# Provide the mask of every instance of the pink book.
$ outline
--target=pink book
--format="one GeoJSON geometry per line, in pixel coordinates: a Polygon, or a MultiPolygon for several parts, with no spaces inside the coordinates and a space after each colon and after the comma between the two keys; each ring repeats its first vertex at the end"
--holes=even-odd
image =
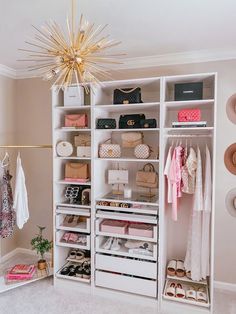
{"type": "Polygon", "coordinates": [[[33,276],[36,270],[36,267],[33,265],[31,265],[31,269],[29,273],[27,274],[17,274],[7,273],[6,276],[7,280],[27,280],[32,279],[33,276]]]}

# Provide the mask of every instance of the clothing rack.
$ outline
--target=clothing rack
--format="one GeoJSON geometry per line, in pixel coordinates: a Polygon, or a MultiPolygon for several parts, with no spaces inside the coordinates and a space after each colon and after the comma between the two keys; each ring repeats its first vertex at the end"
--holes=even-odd
{"type": "Polygon", "coordinates": [[[167,134],[169,135],[165,135],[165,137],[174,138],[187,138],[202,137],[212,137],[212,135],[210,134],[204,134],[206,135],[200,134],[193,134],[189,135],[189,134],[184,135],[180,134],[182,135],[178,134],[180,135],[172,134],[167,134]]]}
{"type": "Polygon", "coordinates": [[[45,148],[47,149],[52,148],[52,145],[0,145],[0,148],[45,148]]]}

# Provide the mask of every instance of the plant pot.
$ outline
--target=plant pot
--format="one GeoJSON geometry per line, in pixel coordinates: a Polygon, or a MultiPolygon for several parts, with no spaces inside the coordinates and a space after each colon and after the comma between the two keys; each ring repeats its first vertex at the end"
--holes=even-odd
{"type": "Polygon", "coordinates": [[[47,265],[46,260],[41,259],[41,260],[38,261],[38,268],[39,270],[43,270],[47,268],[47,265]]]}

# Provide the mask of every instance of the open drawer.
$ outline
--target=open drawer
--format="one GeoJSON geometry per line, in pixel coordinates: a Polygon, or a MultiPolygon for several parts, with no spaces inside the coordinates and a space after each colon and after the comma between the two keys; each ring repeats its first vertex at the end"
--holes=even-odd
{"type": "Polygon", "coordinates": [[[61,230],[71,231],[78,232],[86,233],[90,233],[90,218],[86,217],[87,216],[75,215],[61,214],[57,214],[56,217],[56,229],[61,230]],[[72,221],[71,223],[69,222],[72,221]]]}
{"type": "Polygon", "coordinates": [[[96,285],[102,287],[132,293],[147,296],[156,298],[157,296],[157,281],[153,280],[133,277],[120,274],[117,274],[100,271],[96,271],[95,275],[96,285]]]}
{"type": "Polygon", "coordinates": [[[65,232],[69,233],[71,232],[61,230],[57,230],[59,231],[56,231],[56,236],[55,234],[56,241],[56,245],[61,246],[73,248],[83,249],[88,250],[90,250],[90,235],[85,234],[76,232],[75,234],[79,237],[85,239],[84,242],[85,243],[77,242],[73,242],[73,243],[69,241],[65,241],[62,239],[65,232]]]}
{"type": "Polygon", "coordinates": [[[157,264],[156,262],[152,262],[140,260],[130,259],[132,258],[118,257],[101,254],[96,254],[96,269],[101,270],[109,271],[112,272],[116,272],[141,277],[153,279],[157,279],[157,264]]]}

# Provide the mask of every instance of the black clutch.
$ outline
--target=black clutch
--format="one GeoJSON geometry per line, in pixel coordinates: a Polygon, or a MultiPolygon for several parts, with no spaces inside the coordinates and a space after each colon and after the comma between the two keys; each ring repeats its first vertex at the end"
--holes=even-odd
{"type": "Polygon", "coordinates": [[[156,128],[157,126],[157,124],[156,119],[144,119],[140,121],[141,127],[142,128],[156,128]]]}
{"type": "Polygon", "coordinates": [[[116,104],[123,104],[138,103],[142,103],[141,94],[141,89],[140,87],[136,87],[136,88],[115,89],[114,92],[113,99],[113,103],[116,104]]]}
{"type": "Polygon", "coordinates": [[[108,119],[102,118],[104,119],[98,119],[97,122],[97,129],[116,129],[116,120],[114,119],[106,118],[108,119]]]}
{"type": "Polygon", "coordinates": [[[145,115],[143,114],[132,114],[128,115],[121,115],[119,121],[119,128],[122,129],[137,128],[141,128],[141,124],[140,122],[145,119],[145,115]]]}

